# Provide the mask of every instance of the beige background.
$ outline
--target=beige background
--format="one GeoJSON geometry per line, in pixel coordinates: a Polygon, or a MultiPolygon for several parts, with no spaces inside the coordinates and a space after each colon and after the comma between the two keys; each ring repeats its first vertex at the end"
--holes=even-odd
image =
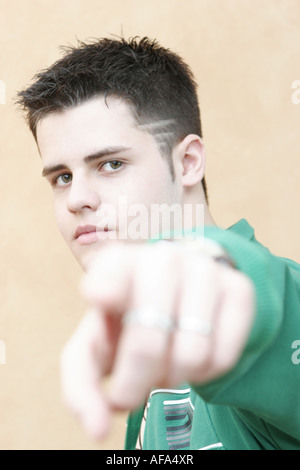
{"type": "Polygon", "coordinates": [[[0,79],[6,83],[6,104],[0,104],[0,180],[1,196],[0,219],[0,287],[0,340],[6,343],[6,365],[0,364],[0,449],[122,449],[125,430],[125,417],[121,415],[115,418],[110,436],[100,444],[89,441],[61,403],[58,364],[61,348],[83,313],[84,305],[77,292],[81,271],[63,244],[53,221],[51,191],[41,177],[41,165],[35,144],[13,102],[16,91],[28,84],[34,74],[60,57],[59,45],[75,44],[76,40],[122,33],[127,37],[137,35],[155,37],[164,45],[180,53],[191,66],[198,80],[207,158],[207,177],[212,211],[218,223],[225,228],[244,216],[255,226],[257,237],[275,253],[300,261],[299,229],[300,217],[298,208],[300,172],[300,104],[292,103],[292,83],[300,78],[300,0],[0,0],[0,79]]]}

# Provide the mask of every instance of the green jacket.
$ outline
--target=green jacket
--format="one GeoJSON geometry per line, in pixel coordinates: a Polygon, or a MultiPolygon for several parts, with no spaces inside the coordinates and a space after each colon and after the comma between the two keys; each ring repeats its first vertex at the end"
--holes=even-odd
{"type": "MultiPolygon", "coordinates": [[[[154,389],[148,398],[147,417],[144,435],[143,449],[174,450],[210,449],[223,450],[285,450],[300,449],[300,266],[291,260],[274,256],[264,247],[255,240],[253,228],[243,219],[227,230],[211,227],[205,227],[205,236],[219,242],[228,252],[234,260],[238,269],[247,274],[254,282],[256,293],[256,315],[253,328],[243,354],[238,363],[229,373],[206,385],[184,384],[174,390],[154,389]]],[[[144,410],[144,407],[129,415],[125,446],[125,449],[135,449],[144,410]]]]}

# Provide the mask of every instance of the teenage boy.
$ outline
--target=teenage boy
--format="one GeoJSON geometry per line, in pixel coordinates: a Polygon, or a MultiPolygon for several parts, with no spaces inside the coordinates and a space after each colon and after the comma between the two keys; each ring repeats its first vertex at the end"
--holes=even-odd
{"type": "Polygon", "coordinates": [[[292,261],[276,257],[254,239],[254,229],[243,219],[225,231],[218,228],[209,209],[204,175],[205,159],[196,86],[192,72],[180,57],[147,38],[128,40],[104,39],[68,49],[63,58],[36,76],[33,84],[19,94],[19,102],[27,114],[28,124],[37,142],[43,165],[43,173],[53,188],[56,219],[65,241],[85,271],[82,292],[91,306],[65,348],[62,358],[62,385],[66,401],[78,416],[88,434],[99,438],[107,433],[114,408],[130,410],[126,443],[127,449],[300,449],[300,400],[298,391],[300,368],[292,359],[300,328],[300,267],[292,261]],[[182,216],[172,222],[170,210],[167,227],[157,220],[158,208],[181,208],[182,216]],[[101,378],[111,374],[110,391],[107,395],[101,390],[101,378]],[[135,209],[138,204],[141,209],[137,221],[135,209]]]}

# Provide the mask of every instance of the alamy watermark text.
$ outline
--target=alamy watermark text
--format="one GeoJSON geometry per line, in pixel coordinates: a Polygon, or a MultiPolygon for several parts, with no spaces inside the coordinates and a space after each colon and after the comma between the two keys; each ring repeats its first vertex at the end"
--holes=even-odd
{"type": "Polygon", "coordinates": [[[296,340],[292,342],[291,348],[295,350],[292,354],[291,359],[293,364],[297,365],[300,364],[300,340],[296,340]]]}
{"type": "Polygon", "coordinates": [[[2,365],[6,364],[6,343],[4,341],[0,340],[0,365],[2,365]]]}
{"type": "Polygon", "coordinates": [[[300,102],[300,80],[294,80],[291,85],[292,89],[295,89],[291,96],[291,100],[293,104],[299,104],[300,102]]]}
{"type": "Polygon", "coordinates": [[[6,104],[6,86],[4,81],[2,80],[0,80],[0,104],[6,104]]]}

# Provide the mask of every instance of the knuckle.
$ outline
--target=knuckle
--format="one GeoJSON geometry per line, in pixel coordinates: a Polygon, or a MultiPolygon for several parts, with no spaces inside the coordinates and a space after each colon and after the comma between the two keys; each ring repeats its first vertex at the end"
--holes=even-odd
{"type": "Polygon", "coordinates": [[[242,273],[240,273],[239,280],[239,286],[241,291],[243,295],[251,295],[251,294],[253,290],[253,286],[252,282],[249,277],[242,273]]]}
{"type": "Polygon", "coordinates": [[[219,277],[219,266],[214,259],[208,256],[201,254],[196,254],[196,256],[189,253],[186,262],[186,272],[191,276],[198,279],[202,279],[206,285],[210,285],[212,283],[217,284],[219,277]]]}
{"type": "Polygon", "coordinates": [[[232,291],[234,295],[236,295],[241,299],[245,301],[249,301],[253,298],[254,294],[254,286],[252,281],[248,276],[241,272],[237,271],[235,271],[231,277],[229,281],[230,282],[230,286],[229,286],[232,291]]]}
{"type": "Polygon", "coordinates": [[[219,274],[219,267],[215,260],[209,257],[205,256],[201,264],[202,264],[202,270],[205,276],[205,279],[207,283],[214,283],[217,281],[219,274]]]}
{"type": "Polygon", "coordinates": [[[242,307],[246,309],[246,311],[253,311],[254,309],[255,290],[252,281],[244,275],[243,274],[240,278],[239,283],[239,293],[240,303],[242,307]]]}
{"type": "Polygon", "coordinates": [[[161,241],[156,244],[152,247],[147,250],[148,261],[150,266],[152,265],[159,266],[163,266],[163,269],[168,271],[173,272],[178,270],[178,266],[180,262],[180,254],[178,248],[172,243],[168,241],[161,241]]]}

